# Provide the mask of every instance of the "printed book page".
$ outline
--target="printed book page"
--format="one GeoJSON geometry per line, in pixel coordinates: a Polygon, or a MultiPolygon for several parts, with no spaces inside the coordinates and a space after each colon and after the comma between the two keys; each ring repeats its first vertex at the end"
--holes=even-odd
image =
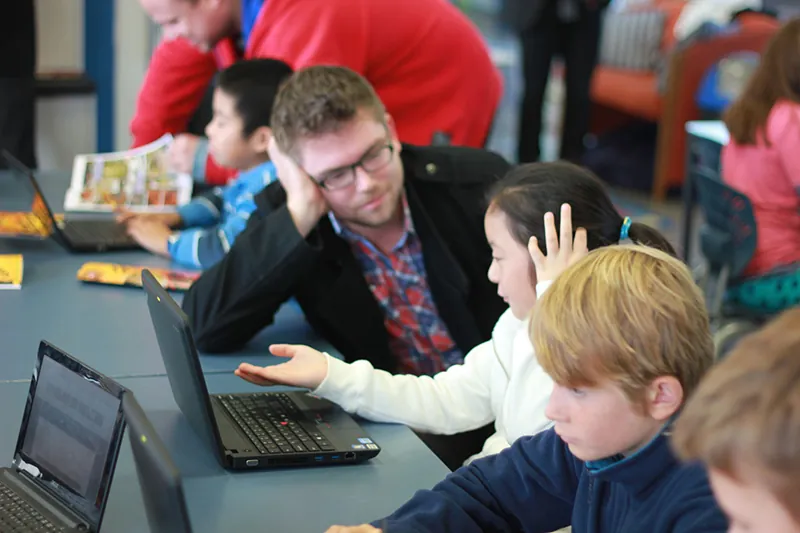
{"type": "Polygon", "coordinates": [[[194,180],[187,174],[178,174],[168,170],[167,151],[173,137],[167,134],[152,143],[132,150],[102,154],[79,155],[75,157],[70,187],[65,198],[65,211],[112,211],[121,208],[136,212],[162,213],[175,211],[178,207],[190,201],[194,180]]]}

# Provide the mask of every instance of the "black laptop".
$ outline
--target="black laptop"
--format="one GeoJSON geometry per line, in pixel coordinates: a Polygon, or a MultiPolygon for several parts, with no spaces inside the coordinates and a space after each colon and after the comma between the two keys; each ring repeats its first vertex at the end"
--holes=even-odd
{"type": "Polygon", "coordinates": [[[12,467],[0,469],[0,532],[95,532],[99,531],[125,427],[122,406],[123,387],[43,340],[39,347],[38,358],[31,382],[15,452],[12,467]]]}
{"type": "Polygon", "coordinates": [[[74,252],[100,252],[139,249],[140,247],[132,237],[127,234],[126,227],[110,217],[68,218],[58,222],[46,201],[32,170],[27,167],[6,150],[0,150],[0,155],[12,170],[23,175],[30,183],[34,191],[33,211],[44,227],[49,229],[54,239],[67,250],[74,252]]]}
{"type": "Polygon", "coordinates": [[[123,407],[128,433],[149,525],[150,533],[192,533],[182,486],[181,476],[168,451],[133,394],[129,391],[123,396],[123,407]]]}
{"type": "Polygon", "coordinates": [[[361,462],[375,457],[381,450],[352,417],[335,404],[302,391],[243,394],[219,394],[209,395],[186,314],[147,269],[142,271],[142,282],[147,295],[149,310],[175,401],[198,434],[208,442],[225,469],[240,469],[341,464],[361,462]]]}

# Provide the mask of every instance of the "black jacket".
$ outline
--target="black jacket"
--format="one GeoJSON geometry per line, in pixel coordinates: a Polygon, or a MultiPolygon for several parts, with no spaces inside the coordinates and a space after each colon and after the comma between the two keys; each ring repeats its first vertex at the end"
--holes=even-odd
{"type": "MultiPolygon", "coordinates": [[[[294,225],[285,203],[285,193],[279,182],[275,182],[254,198],[258,207],[224,259],[201,276],[185,296],[183,306],[190,319],[197,346],[205,352],[228,352],[238,349],[271,322],[280,305],[291,297],[295,297],[313,328],[335,346],[348,361],[367,359],[377,368],[394,371],[396,363],[389,349],[383,313],[368,287],[359,265],[348,244],[335,234],[328,218],[324,217],[307,238],[303,239],[294,225]]],[[[505,307],[486,275],[492,258],[483,227],[487,187],[508,170],[509,164],[498,155],[481,150],[453,147],[417,147],[405,145],[401,154],[405,175],[405,191],[416,230],[421,240],[426,270],[433,299],[456,344],[464,353],[490,337],[493,326],[505,307]]]]}

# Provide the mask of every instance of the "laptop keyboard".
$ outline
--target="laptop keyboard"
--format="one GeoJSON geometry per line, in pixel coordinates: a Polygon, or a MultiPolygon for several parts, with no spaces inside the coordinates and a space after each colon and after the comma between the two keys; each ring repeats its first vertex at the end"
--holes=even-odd
{"type": "Polygon", "coordinates": [[[217,396],[223,406],[262,454],[289,454],[328,451],[336,450],[323,434],[317,431],[306,431],[299,422],[305,418],[290,397],[281,393],[269,393],[267,394],[241,395],[221,395],[217,396]]]}
{"type": "Polygon", "coordinates": [[[57,532],[66,531],[66,529],[55,525],[37,511],[30,505],[0,481],[0,531],[4,532],[22,532],[26,533],[53,532],[57,532]]]}
{"type": "Polygon", "coordinates": [[[110,222],[86,221],[75,221],[71,220],[65,224],[63,230],[71,241],[79,243],[102,244],[113,245],[124,244],[134,242],[127,233],[124,225],[110,222]]]}

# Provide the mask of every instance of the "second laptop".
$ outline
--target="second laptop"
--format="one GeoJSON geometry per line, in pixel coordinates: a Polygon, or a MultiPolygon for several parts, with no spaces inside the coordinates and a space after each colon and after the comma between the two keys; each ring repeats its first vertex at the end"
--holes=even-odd
{"type": "Polygon", "coordinates": [[[149,271],[142,272],[143,285],[147,294],[149,310],[175,401],[197,433],[211,446],[223,467],[233,470],[288,466],[309,466],[354,463],[371,459],[380,452],[380,448],[349,414],[333,403],[302,391],[209,395],[187,317],[180,307],[149,271]]]}

